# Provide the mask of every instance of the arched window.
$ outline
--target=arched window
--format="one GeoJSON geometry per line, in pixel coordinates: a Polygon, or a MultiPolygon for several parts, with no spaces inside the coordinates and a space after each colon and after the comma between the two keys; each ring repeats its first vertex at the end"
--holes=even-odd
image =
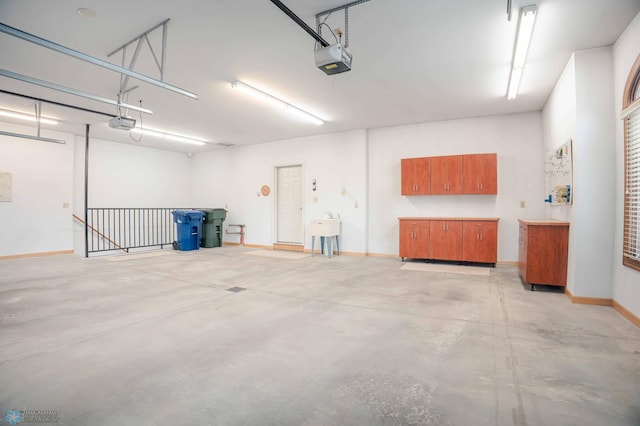
{"type": "Polygon", "coordinates": [[[640,272],[640,54],[632,68],[625,87],[623,103],[624,129],[624,163],[625,167],[624,200],[624,224],[623,247],[623,264],[640,272]]]}

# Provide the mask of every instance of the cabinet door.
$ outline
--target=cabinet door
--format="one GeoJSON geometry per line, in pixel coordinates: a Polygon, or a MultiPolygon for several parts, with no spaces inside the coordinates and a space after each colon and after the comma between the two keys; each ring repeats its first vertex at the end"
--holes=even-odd
{"type": "Polygon", "coordinates": [[[415,159],[401,159],[401,195],[414,195],[415,187],[415,159]]]}
{"type": "Polygon", "coordinates": [[[462,193],[462,155],[452,156],[431,157],[431,194],[458,194],[462,193]]]}
{"type": "Polygon", "coordinates": [[[415,171],[416,195],[428,195],[431,193],[430,188],[430,178],[431,174],[430,165],[430,157],[425,157],[423,158],[415,158],[415,171]]]}
{"type": "Polygon", "coordinates": [[[528,226],[527,257],[527,266],[526,281],[532,283],[562,286],[566,286],[567,268],[568,234],[568,227],[556,226],[532,225],[534,226],[528,226]]]}
{"type": "Polygon", "coordinates": [[[463,156],[463,187],[462,192],[465,194],[497,194],[497,155],[495,154],[475,154],[463,156]]]}
{"type": "Polygon", "coordinates": [[[463,255],[462,260],[472,262],[493,263],[497,263],[497,223],[492,221],[465,221],[463,224],[463,255]]]}
{"type": "Polygon", "coordinates": [[[429,258],[429,221],[401,221],[400,226],[400,258],[406,258],[425,259],[429,258]]]}
{"type": "Polygon", "coordinates": [[[430,194],[430,158],[426,157],[421,158],[401,159],[401,195],[426,195],[430,194]]]}
{"type": "Polygon", "coordinates": [[[456,220],[432,220],[430,223],[430,235],[429,239],[430,255],[432,259],[447,260],[462,260],[462,221],[456,220]]]}

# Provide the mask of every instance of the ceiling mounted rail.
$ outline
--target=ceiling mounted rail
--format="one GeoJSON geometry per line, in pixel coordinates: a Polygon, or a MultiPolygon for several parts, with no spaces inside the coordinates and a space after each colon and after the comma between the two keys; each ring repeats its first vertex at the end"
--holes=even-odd
{"type": "Polygon", "coordinates": [[[149,114],[154,114],[151,110],[144,108],[115,101],[111,99],[88,93],[64,86],[41,80],[31,77],[9,71],[8,70],[0,69],[0,75],[43,87],[82,97],[89,99],[123,108],[126,108],[149,114]]]}
{"type": "Polygon", "coordinates": [[[37,97],[35,97],[15,92],[0,89],[0,93],[37,101],[73,109],[94,114],[106,116],[111,118],[116,117],[116,115],[86,108],[68,104],[37,97]]]}
{"type": "Polygon", "coordinates": [[[198,95],[175,86],[128,69],[94,57],[50,41],[4,24],[0,23],[0,32],[2,32],[35,44],[84,61],[134,78],[148,83],[192,98],[197,99],[198,95]]]}
{"type": "Polygon", "coordinates": [[[46,142],[61,144],[66,144],[66,141],[58,139],[49,138],[38,136],[23,134],[16,133],[3,131],[0,130],[0,135],[19,138],[28,139],[46,142]]]}
{"type": "Polygon", "coordinates": [[[319,43],[324,47],[328,47],[330,43],[325,40],[322,36],[315,31],[285,5],[279,0],[270,0],[275,5],[288,16],[319,43]]]}

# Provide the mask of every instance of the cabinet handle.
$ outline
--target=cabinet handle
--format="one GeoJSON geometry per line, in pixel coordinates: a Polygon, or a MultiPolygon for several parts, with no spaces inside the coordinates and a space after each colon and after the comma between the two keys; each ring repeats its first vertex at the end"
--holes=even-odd
{"type": "Polygon", "coordinates": [[[480,188],[482,191],[483,187],[483,185],[481,182],[480,184],[480,188]]]}
{"type": "Polygon", "coordinates": [[[483,238],[483,236],[481,233],[480,235],[480,239],[482,242],[483,238]]]}

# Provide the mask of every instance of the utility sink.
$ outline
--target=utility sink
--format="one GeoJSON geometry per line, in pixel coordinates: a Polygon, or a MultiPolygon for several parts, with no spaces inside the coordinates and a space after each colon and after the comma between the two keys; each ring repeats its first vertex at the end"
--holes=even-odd
{"type": "Polygon", "coordinates": [[[340,226],[341,220],[336,218],[332,219],[320,219],[312,220],[311,225],[311,236],[336,236],[340,234],[340,226]]]}

